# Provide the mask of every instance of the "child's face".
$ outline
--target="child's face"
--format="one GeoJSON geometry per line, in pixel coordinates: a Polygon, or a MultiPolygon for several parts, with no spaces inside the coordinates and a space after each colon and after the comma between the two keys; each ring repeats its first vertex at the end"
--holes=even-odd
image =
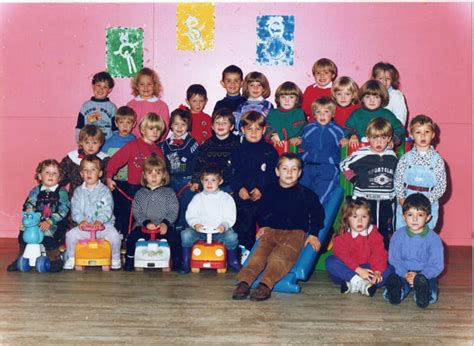
{"type": "Polygon", "coordinates": [[[93,155],[98,153],[102,144],[97,138],[87,137],[89,138],[87,138],[80,142],[80,145],[83,150],[85,155],[93,155]]]}
{"type": "Polygon", "coordinates": [[[230,96],[236,96],[240,94],[240,90],[242,85],[242,80],[239,74],[237,73],[227,73],[224,75],[224,79],[220,82],[222,86],[226,89],[227,94],[230,96]]]}
{"type": "Polygon", "coordinates": [[[87,187],[95,186],[99,180],[99,179],[102,175],[102,170],[101,170],[96,162],[91,162],[87,161],[84,165],[80,172],[80,174],[86,184],[87,187]]]}
{"type": "Polygon", "coordinates": [[[207,101],[205,97],[201,95],[193,95],[191,98],[186,100],[186,101],[189,106],[192,113],[198,113],[202,112],[206,105],[207,101]]]}
{"type": "Polygon", "coordinates": [[[370,219],[369,211],[365,208],[359,208],[355,210],[354,210],[352,214],[349,216],[349,225],[351,230],[355,232],[360,232],[368,228],[370,219]]]}
{"type": "Polygon", "coordinates": [[[346,107],[350,105],[352,103],[353,99],[353,95],[351,91],[350,91],[348,87],[342,87],[341,89],[335,92],[334,96],[338,105],[342,107],[346,107]]]}
{"type": "Polygon", "coordinates": [[[248,84],[248,88],[249,98],[255,99],[262,96],[264,91],[264,89],[261,83],[257,81],[254,81],[248,84]]]}
{"type": "Polygon", "coordinates": [[[333,113],[329,108],[329,107],[322,106],[318,106],[315,111],[314,113],[314,117],[317,122],[321,125],[323,126],[328,124],[332,119],[334,114],[333,113]]]}
{"type": "Polygon", "coordinates": [[[220,117],[216,118],[212,125],[212,129],[213,129],[217,137],[217,138],[222,139],[227,137],[233,129],[235,127],[231,123],[228,118],[224,117],[220,117]]]}
{"type": "Polygon", "coordinates": [[[278,98],[280,106],[280,107],[285,110],[290,110],[294,109],[296,104],[298,100],[298,97],[294,95],[282,95],[278,98]]]}
{"type": "Polygon", "coordinates": [[[435,134],[431,127],[427,124],[422,124],[424,125],[419,125],[415,126],[411,132],[411,134],[415,143],[416,148],[419,150],[424,151],[428,150],[435,135],[435,134]]]}
{"type": "Polygon", "coordinates": [[[123,118],[117,118],[115,122],[120,136],[126,136],[130,134],[134,126],[134,122],[131,118],[125,117],[123,118]]]}
{"type": "Polygon", "coordinates": [[[325,87],[332,82],[332,81],[335,76],[328,70],[324,68],[317,68],[314,76],[316,84],[320,87],[325,87]]]}
{"type": "Polygon", "coordinates": [[[279,178],[279,182],[280,186],[284,188],[288,188],[296,185],[300,176],[302,171],[298,165],[298,161],[294,159],[284,159],[281,163],[275,170],[276,174],[279,178]]]}
{"type": "Polygon", "coordinates": [[[153,169],[148,169],[143,172],[144,175],[147,183],[147,186],[152,189],[162,186],[164,177],[164,173],[161,169],[157,168],[151,168],[153,169]]]}
{"type": "Polygon", "coordinates": [[[47,188],[53,187],[59,183],[60,176],[58,167],[54,165],[50,165],[42,168],[41,172],[38,175],[38,180],[40,180],[42,185],[47,188]]]}
{"type": "Polygon", "coordinates": [[[209,192],[213,192],[217,191],[219,187],[222,183],[223,182],[222,178],[218,175],[214,174],[206,174],[208,175],[204,175],[201,181],[204,191],[209,192]]]}
{"type": "Polygon", "coordinates": [[[141,97],[145,99],[148,99],[153,97],[155,92],[154,87],[154,85],[152,77],[147,75],[142,75],[139,79],[137,85],[138,92],[141,97]]]}
{"type": "Polygon", "coordinates": [[[382,83],[387,90],[391,85],[392,83],[392,79],[391,74],[387,71],[380,71],[376,74],[376,78],[375,79],[382,83]]]}
{"type": "Polygon", "coordinates": [[[380,153],[384,151],[387,147],[389,142],[390,142],[391,138],[390,136],[369,136],[368,139],[369,145],[371,150],[375,152],[380,153]]]}
{"type": "Polygon", "coordinates": [[[158,128],[154,127],[155,128],[146,127],[143,134],[143,140],[148,144],[152,144],[156,142],[160,137],[161,136],[161,132],[158,128]]]}
{"type": "Polygon", "coordinates": [[[362,102],[364,105],[368,110],[375,110],[381,107],[381,99],[379,95],[375,95],[367,94],[364,96],[363,97],[362,102]]]}
{"type": "Polygon", "coordinates": [[[244,135],[246,140],[251,143],[258,143],[262,139],[264,131],[264,128],[260,126],[256,123],[252,123],[242,128],[242,131],[244,135]]]}
{"type": "Polygon", "coordinates": [[[109,86],[108,82],[106,81],[99,81],[92,85],[92,89],[94,97],[94,98],[99,99],[105,99],[112,90],[109,86]]]}
{"type": "Polygon", "coordinates": [[[417,209],[413,208],[409,208],[403,215],[408,227],[415,233],[420,233],[423,231],[424,227],[431,217],[432,216],[428,214],[424,211],[417,209]]]}
{"type": "Polygon", "coordinates": [[[173,122],[171,125],[171,130],[174,136],[174,138],[180,138],[186,134],[188,130],[188,125],[181,117],[177,116],[175,117],[174,118],[173,122]]]}

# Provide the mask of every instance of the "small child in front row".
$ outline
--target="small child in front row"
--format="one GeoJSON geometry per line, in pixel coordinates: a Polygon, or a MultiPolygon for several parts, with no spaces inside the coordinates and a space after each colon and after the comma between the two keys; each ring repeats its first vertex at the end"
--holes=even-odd
{"type": "Polygon", "coordinates": [[[420,114],[413,118],[410,122],[409,128],[410,134],[414,141],[414,145],[413,149],[403,155],[399,160],[395,174],[395,189],[398,201],[396,219],[396,230],[406,225],[402,213],[402,208],[405,198],[414,193],[421,193],[429,198],[431,205],[431,217],[428,224],[431,229],[435,229],[438,218],[439,200],[445,192],[446,188],[446,176],[445,165],[443,159],[431,144],[435,135],[436,125],[430,117],[420,114]]]}
{"type": "Polygon", "coordinates": [[[133,271],[134,267],[134,257],[136,246],[136,242],[141,238],[148,240],[150,238],[150,234],[143,232],[142,227],[151,230],[155,230],[159,229],[159,234],[157,234],[157,239],[166,239],[170,247],[172,266],[174,270],[180,269],[180,236],[175,230],[172,225],[177,219],[179,207],[178,201],[172,188],[168,186],[170,179],[164,160],[153,153],[143,162],[142,177],[141,182],[143,186],[136,194],[132,203],[132,210],[135,221],[134,228],[127,238],[126,255],[123,271],[133,271]]]}
{"type": "Polygon", "coordinates": [[[239,66],[233,65],[229,65],[223,70],[222,74],[222,78],[220,82],[221,86],[226,90],[226,96],[221,100],[217,101],[215,105],[212,113],[219,109],[226,108],[235,111],[241,103],[243,103],[246,99],[242,96],[240,92],[243,81],[243,72],[239,66]]]}
{"type": "Polygon", "coordinates": [[[343,137],[343,129],[332,120],[336,109],[336,104],[330,97],[322,97],[313,102],[312,110],[315,122],[311,122],[305,126],[299,149],[303,151],[301,157],[304,164],[303,169],[303,174],[300,183],[309,188],[317,194],[322,204],[329,200],[335,188],[339,186],[340,141],[343,137]]]}
{"type": "Polygon", "coordinates": [[[360,108],[359,95],[358,97],[359,88],[356,82],[351,78],[346,76],[342,76],[335,80],[331,90],[332,97],[336,102],[337,104],[334,116],[334,120],[340,127],[344,128],[347,120],[354,110],[360,108]]]}
{"type": "Polygon", "coordinates": [[[195,140],[189,133],[189,128],[192,122],[190,110],[178,109],[173,110],[170,120],[171,136],[165,142],[161,143],[161,147],[166,160],[171,177],[171,186],[177,195],[179,203],[179,215],[176,224],[176,231],[180,232],[187,227],[185,217],[187,207],[194,195],[194,192],[190,190],[191,181],[194,170],[198,146],[198,144],[195,140]]]}
{"type": "MultiPolygon", "coordinates": [[[[169,109],[167,104],[160,99],[162,90],[162,86],[157,73],[152,69],[145,67],[140,70],[131,80],[132,94],[135,97],[126,104],[136,112],[138,125],[147,113],[156,113],[162,118],[166,126],[162,131],[164,135],[161,137],[161,141],[164,141],[169,128],[169,109]]],[[[140,128],[135,128],[133,132],[136,137],[140,135],[140,128]]]]}
{"type": "Polygon", "coordinates": [[[81,240],[90,239],[90,232],[84,230],[88,227],[105,228],[97,233],[97,239],[105,239],[111,244],[112,269],[120,269],[121,265],[120,252],[122,237],[114,226],[114,219],[113,210],[114,206],[111,191],[99,180],[103,173],[102,161],[95,155],[86,155],[80,165],[80,172],[84,181],[82,185],[75,189],[71,204],[71,216],[73,221],[79,225],[66,232],[67,259],[63,268],[70,270],[74,268],[75,264],[75,249],[77,242],[81,240]]]}
{"type": "MultiPolygon", "coordinates": [[[[42,243],[46,249],[47,255],[51,261],[50,272],[60,272],[63,264],[60,258],[58,249],[60,245],[67,228],[67,218],[70,208],[70,202],[68,197],[68,193],[64,188],[59,186],[59,183],[62,173],[59,163],[53,159],[40,161],[36,169],[35,178],[39,184],[32,189],[23,205],[23,211],[41,212],[41,220],[38,226],[44,233],[44,237],[42,243]]],[[[23,255],[26,245],[23,239],[23,227],[22,225],[18,236],[19,250],[18,256],[7,268],[8,272],[18,271],[17,264],[17,258],[23,255]]]]}
{"type": "Polygon", "coordinates": [[[379,117],[370,121],[367,127],[366,134],[369,142],[369,146],[363,147],[354,152],[340,163],[341,172],[354,184],[353,196],[366,198],[370,206],[372,220],[377,226],[384,239],[385,248],[388,249],[390,236],[393,231],[394,203],[395,192],[394,187],[394,175],[398,160],[393,150],[388,147],[393,131],[391,124],[383,118],[379,117]]]}
{"type": "Polygon", "coordinates": [[[302,135],[304,127],[306,123],[306,118],[301,108],[302,93],[299,87],[293,82],[288,81],[281,84],[277,89],[275,93],[275,100],[278,107],[277,109],[272,109],[268,115],[267,120],[268,126],[265,133],[267,140],[271,141],[276,148],[284,146],[283,141],[288,141],[290,145],[296,145],[298,142],[298,138],[302,135]]]}
{"type": "Polygon", "coordinates": [[[399,229],[395,232],[390,242],[389,255],[389,263],[395,268],[395,272],[388,277],[384,297],[389,300],[391,304],[399,304],[414,289],[414,294],[413,298],[419,308],[425,308],[429,305],[437,302],[439,293],[438,284],[438,277],[444,269],[444,251],[441,239],[428,225],[431,214],[431,207],[429,199],[422,194],[416,193],[407,197],[403,206],[403,213],[407,226],[399,229]]]}
{"type": "Polygon", "coordinates": [[[114,87],[114,81],[108,72],[102,71],[94,75],[92,79],[92,85],[93,97],[82,105],[76,123],[76,140],[79,145],[79,132],[84,126],[89,124],[98,126],[104,134],[105,138],[108,139],[112,136],[112,132],[116,130],[114,120],[117,108],[109,99],[108,96],[114,87]]]}
{"type": "Polygon", "coordinates": [[[187,222],[190,227],[181,232],[182,252],[182,272],[187,274],[190,270],[191,249],[194,243],[199,240],[206,240],[206,233],[199,232],[204,228],[215,229],[219,232],[213,235],[213,239],[222,242],[225,246],[227,250],[227,262],[229,267],[237,271],[241,268],[237,248],[239,244],[237,235],[232,228],[236,220],[236,206],[232,197],[227,193],[218,188],[223,183],[222,174],[219,167],[215,165],[209,165],[202,170],[201,175],[201,182],[203,186],[203,191],[194,196],[186,211],[186,218],[187,222]]]}
{"type": "Polygon", "coordinates": [[[237,208],[237,221],[234,228],[239,237],[239,244],[243,245],[246,249],[251,250],[255,242],[258,203],[262,197],[263,190],[268,185],[276,182],[275,168],[278,160],[278,154],[271,144],[267,143],[263,137],[266,124],[266,120],[264,115],[256,111],[252,111],[244,114],[241,119],[241,128],[244,135],[244,140],[233,152],[231,156],[231,163],[232,173],[230,181],[237,208]]]}
{"type": "Polygon", "coordinates": [[[337,235],[334,239],[333,254],[326,259],[326,267],[329,275],[334,283],[340,285],[340,289],[341,293],[354,293],[359,292],[367,296],[373,296],[377,288],[384,285],[389,275],[394,272],[393,267],[387,265],[387,253],[383,243],[383,238],[378,231],[375,225],[371,225],[370,207],[367,201],[363,198],[356,198],[348,197],[342,209],[340,225],[337,235]]]}
{"type": "Polygon", "coordinates": [[[189,86],[186,93],[186,102],[190,109],[192,120],[188,125],[191,135],[199,145],[212,136],[211,116],[203,111],[208,101],[207,96],[207,91],[202,85],[198,84],[194,84],[189,86]]]}
{"type": "MultiPolygon", "coordinates": [[[[122,106],[117,111],[115,119],[115,123],[118,129],[117,131],[114,131],[112,137],[107,140],[102,147],[102,151],[110,156],[112,156],[119,150],[129,142],[137,138],[131,133],[136,123],[136,114],[134,110],[127,106],[122,106]]],[[[114,206],[115,226],[124,237],[125,238],[129,231],[129,220],[127,216],[130,214],[131,202],[116,189],[111,192],[114,200],[114,206]]],[[[128,171],[127,166],[123,166],[113,178],[119,188],[124,191],[127,189],[128,171]]]]}
{"type": "Polygon", "coordinates": [[[260,72],[255,71],[247,74],[244,79],[242,87],[242,92],[246,100],[240,104],[234,112],[235,120],[235,128],[234,133],[240,133],[240,119],[243,114],[250,111],[256,111],[261,113],[266,117],[273,108],[272,103],[266,100],[270,95],[271,93],[270,85],[266,76],[260,72]]]}
{"type": "Polygon", "coordinates": [[[289,272],[296,262],[302,249],[306,244],[310,244],[315,251],[319,251],[321,244],[317,236],[324,223],[325,214],[316,194],[297,182],[302,172],[302,162],[296,154],[290,153],[285,153],[280,156],[275,171],[278,178],[278,183],[268,185],[262,194],[258,210],[259,230],[256,238],[262,239],[247,264],[237,275],[238,284],[231,297],[238,300],[245,299],[250,295],[250,299],[254,301],[261,301],[270,298],[273,286],[289,272]],[[263,270],[263,274],[256,289],[250,292],[250,287],[263,270]],[[305,235],[308,230],[309,236],[305,235]]]}

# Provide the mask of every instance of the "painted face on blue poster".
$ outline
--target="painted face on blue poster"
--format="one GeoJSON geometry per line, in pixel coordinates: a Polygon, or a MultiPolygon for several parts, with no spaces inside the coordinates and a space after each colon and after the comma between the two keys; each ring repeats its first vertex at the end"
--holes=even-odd
{"type": "Polygon", "coordinates": [[[257,62],[261,65],[293,65],[294,61],[294,16],[286,16],[275,15],[271,16],[257,16],[257,62]]]}

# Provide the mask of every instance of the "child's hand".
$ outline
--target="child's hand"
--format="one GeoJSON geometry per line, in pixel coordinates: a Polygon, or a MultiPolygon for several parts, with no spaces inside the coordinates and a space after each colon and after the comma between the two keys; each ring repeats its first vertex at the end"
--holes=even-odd
{"type": "Polygon", "coordinates": [[[92,223],[92,227],[97,230],[103,230],[105,228],[102,222],[98,220],[97,220],[92,223]]]}
{"type": "Polygon", "coordinates": [[[301,144],[302,143],[302,139],[298,137],[294,137],[296,138],[291,138],[289,141],[290,145],[294,145],[297,146],[301,144]]]}
{"type": "Polygon", "coordinates": [[[193,192],[198,192],[199,190],[199,184],[197,183],[191,183],[190,186],[190,190],[193,192]]]}
{"type": "Polygon", "coordinates": [[[148,223],[146,226],[147,229],[152,231],[158,229],[159,227],[160,226],[153,223],[148,223]]]}
{"type": "Polygon", "coordinates": [[[259,239],[264,235],[265,229],[269,228],[267,227],[263,227],[259,229],[256,235],[256,239],[259,239]]]}
{"type": "Polygon", "coordinates": [[[201,224],[196,224],[192,227],[197,231],[200,231],[205,227],[201,224]]]}
{"type": "Polygon", "coordinates": [[[346,146],[349,142],[350,141],[346,138],[342,138],[339,142],[340,146],[342,147],[346,146]]]}
{"type": "Polygon", "coordinates": [[[405,198],[400,198],[399,200],[400,206],[404,206],[403,205],[405,201],[405,198]]]}
{"type": "Polygon", "coordinates": [[[243,200],[247,200],[251,198],[251,197],[248,191],[245,187],[242,187],[239,191],[239,197],[243,200]]]}
{"type": "Polygon", "coordinates": [[[321,246],[320,240],[317,237],[313,235],[309,235],[306,240],[305,242],[305,246],[308,244],[312,245],[311,246],[316,252],[320,250],[321,246]]]}
{"type": "Polygon", "coordinates": [[[47,220],[43,221],[41,221],[39,225],[39,228],[44,232],[48,231],[52,225],[51,221],[47,220]]]}
{"type": "Polygon", "coordinates": [[[168,227],[165,223],[161,223],[156,227],[160,229],[160,233],[161,235],[165,235],[167,233],[168,227]]]}
{"type": "Polygon", "coordinates": [[[111,178],[106,178],[106,184],[111,191],[113,191],[116,187],[117,185],[115,181],[111,178]]]}
{"type": "Polygon", "coordinates": [[[374,274],[372,270],[363,268],[361,267],[357,267],[355,271],[361,278],[371,281],[374,274]]]}
{"type": "Polygon", "coordinates": [[[223,233],[225,230],[225,226],[223,225],[219,225],[216,229],[219,233],[223,233]]]}
{"type": "Polygon", "coordinates": [[[85,220],[84,220],[80,222],[78,226],[80,230],[83,230],[88,227],[88,222],[85,220]]]}
{"type": "Polygon", "coordinates": [[[359,145],[359,140],[357,136],[357,134],[356,136],[355,134],[351,136],[349,140],[349,146],[354,149],[356,149],[359,145]]]}
{"type": "Polygon", "coordinates": [[[373,276],[371,282],[374,284],[380,283],[382,280],[382,273],[378,271],[374,271],[373,274],[373,276]]]}
{"type": "Polygon", "coordinates": [[[283,147],[283,143],[280,139],[278,134],[274,133],[275,134],[271,135],[271,139],[274,144],[275,145],[279,147],[283,147]]]}
{"type": "Polygon", "coordinates": [[[262,195],[259,189],[258,188],[254,188],[254,189],[250,191],[250,199],[255,202],[255,201],[259,200],[262,196],[262,195]]]}
{"type": "Polygon", "coordinates": [[[416,272],[408,272],[405,277],[411,288],[412,287],[414,286],[414,279],[417,274],[416,272]]]}

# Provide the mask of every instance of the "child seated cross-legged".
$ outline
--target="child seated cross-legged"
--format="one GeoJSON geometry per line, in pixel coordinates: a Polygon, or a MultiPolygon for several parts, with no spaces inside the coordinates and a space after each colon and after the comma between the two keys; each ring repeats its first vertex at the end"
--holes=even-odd
{"type": "Polygon", "coordinates": [[[190,227],[181,232],[182,252],[182,272],[187,274],[190,270],[191,249],[194,243],[199,240],[206,240],[206,233],[200,232],[203,228],[215,229],[219,232],[213,235],[213,239],[222,242],[227,250],[227,256],[228,266],[237,271],[241,268],[237,253],[238,241],[237,235],[232,228],[236,220],[236,206],[232,197],[227,193],[218,188],[223,182],[221,170],[217,165],[210,164],[201,171],[201,182],[203,186],[203,191],[194,196],[186,211],[186,220],[190,227]]]}
{"type": "Polygon", "coordinates": [[[383,238],[378,231],[375,225],[371,225],[370,207],[367,201],[363,198],[356,198],[348,197],[343,207],[340,223],[339,230],[334,240],[333,254],[326,259],[326,269],[333,282],[341,286],[341,293],[354,293],[359,292],[367,296],[373,296],[378,288],[385,284],[387,277],[394,271],[392,266],[387,266],[387,252],[384,247],[383,238]]]}
{"type": "Polygon", "coordinates": [[[143,170],[141,182],[143,186],[136,194],[132,204],[132,210],[135,221],[134,228],[127,238],[126,257],[123,271],[133,271],[134,267],[134,258],[136,246],[136,242],[141,238],[150,239],[150,234],[143,232],[141,228],[146,228],[149,230],[155,230],[160,229],[156,239],[166,239],[170,247],[172,266],[175,271],[180,267],[180,240],[179,235],[171,225],[177,220],[179,206],[178,201],[172,188],[167,186],[170,180],[170,177],[166,167],[165,161],[153,153],[143,162],[143,170]]]}
{"type": "Polygon", "coordinates": [[[268,185],[263,194],[258,211],[258,220],[260,228],[256,237],[261,240],[245,267],[237,275],[238,284],[233,292],[232,299],[246,299],[250,294],[250,299],[254,301],[261,301],[270,298],[273,286],[289,272],[296,262],[301,251],[305,245],[309,243],[315,251],[319,250],[321,245],[317,236],[324,223],[324,210],[317,197],[312,191],[297,183],[302,171],[300,158],[294,153],[285,153],[279,158],[276,169],[276,174],[279,178],[278,183],[268,185]],[[250,293],[250,287],[263,270],[263,274],[257,288],[250,293]],[[308,230],[310,235],[305,236],[308,230]]]}
{"type": "MultiPolygon", "coordinates": [[[[58,272],[62,270],[62,263],[60,258],[58,249],[67,227],[67,215],[70,209],[70,203],[67,191],[58,185],[62,174],[59,163],[55,160],[49,159],[40,162],[37,167],[35,178],[40,184],[34,187],[30,192],[23,206],[23,211],[31,211],[41,213],[41,220],[38,226],[44,233],[44,237],[42,243],[51,262],[50,272],[58,272]]],[[[23,226],[18,234],[19,252],[18,257],[22,256],[27,244],[23,241],[23,226]]],[[[17,264],[17,258],[7,268],[8,272],[18,271],[17,264]]]]}
{"type": "Polygon", "coordinates": [[[431,214],[431,207],[429,199],[424,194],[416,193],[407,197],[403,206],[403,213],[407,226],[399,229],[395,232],[390,242],[389,255],[389,263],[394,266],[395,272],[388,277],[384,294],[384,298],[388,299],[391,304],[399,304],[414,289],[414,300],[419,308],[425,308],[429,305],[437,302],[439,293],[438,284],[438,277],[444,269],[444,251],[441,239],[428,225],[431,214]]]}
{"type": "Polygon", "coordinates": [[[122,237],[114,226],[115,219],[113,213],[113,199],[110,190],[99,180],[103,173],[102,162],[96,155],[86,155],[82,160],[80,166],[80,173],[85,182],[75,190],[71,203],[71,212],[72,220],[78,225],[66,233],[67,259],[64,265],[64,269],[73,269],[75,265],[75,249],[76,245],[79,240],[90,239],[90,232],[86,231],[86,227],[103,228],[103,230],[97,232],[97,239],[106,239],[111,245],[112,258],[111,269],[120,269],[121,265],[120,254],[120,250],[122,237]]]}

